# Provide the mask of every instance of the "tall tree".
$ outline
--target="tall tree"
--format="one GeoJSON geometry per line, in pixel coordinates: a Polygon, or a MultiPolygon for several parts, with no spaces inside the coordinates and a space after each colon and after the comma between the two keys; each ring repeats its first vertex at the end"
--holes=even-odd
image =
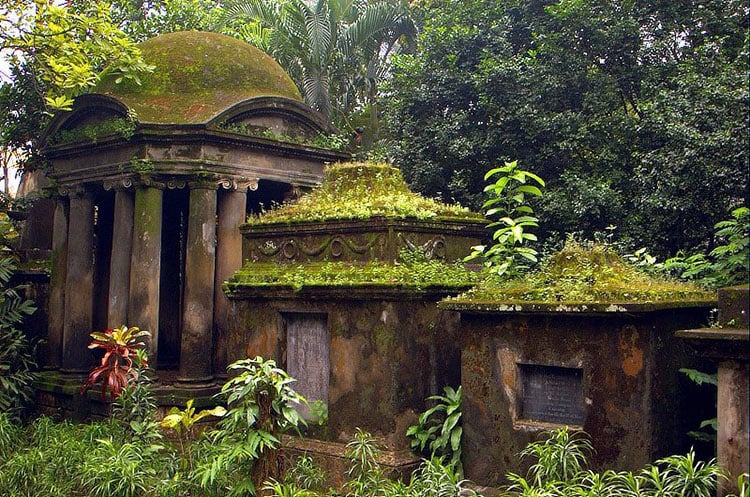
{"type": "Polygon", "coordinates": [[[36,81],[43,82],[45,103],[51,109],[70,109],[74,97],[95,85],[102,67],[108,66],[110,71],[118,74],[124,78],[136,79],[149,68],[141,61],[139,49],[111,22],[109,3],[102,1],[86,2],[74,9],[67,5],[51,0],[6,0],[0,6],[0,56],[15,65],[26,64],[26,69],[34,72],[36,81]]]}
{"type": "Polygon", "coordinates": [[[628,244],[652,247],[663,254],[709,242],[714,224],[727,216],[727,208],[744,200],[748,184],[748,8],[743,1],[664,0],[660,2],[587,0],[475,0],[460,2],[436,0],[425,4],[425,25],[420,35],[416,54],[397,56],[389,86],[386,114],[391,140],[390,153],[414,188],[426,193],[479,206],[485,170],[503,161],[515,159],[547,180],[547,189],[536,210],[547,238],[562,238],[565,232],[581,232],[587,236],[616,224],[615,234],[628,244]]]}
{"type": "Polygon", "coordinates": [[[408,3],[402,0],[318,0],[312,3],[301,0],[237,0],[227,5],[227,15],[230,20],[249,19],[252,23],[243,31],[249,41],[274,56],[301,87],[306,102],[330,120],[341,119],[358,106],[375,104],[378,84],[382,76],[382,63],[402,38],[414,33],[414,26],[408,13],[408,3]]]}

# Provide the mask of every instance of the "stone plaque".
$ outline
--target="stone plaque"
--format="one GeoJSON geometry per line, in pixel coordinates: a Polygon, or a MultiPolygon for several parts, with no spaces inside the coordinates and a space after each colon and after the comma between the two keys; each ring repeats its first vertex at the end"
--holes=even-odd
{"type": "Polygon", "coordinates": [[[584,421],[584,407],[582,381],[583,371],[579,368],[569,368],[530,364],[519,364],[523,390],[522,395],[521,418],[528,420],[559,424],[582,425],[584,421]]]}
{"type": "Polygon", "coordinates": [[[302,406],[299,410],[301,415],[308,420],[318,416],[323,405],[327,405],[328,399],[330,369],[329,346],[330,341],[327,325],[327,318],[326,314],[308,313],[283,313],[287,339],[287,354],[286,367],[288,374],[298,380],[290,386],[308,400],[309,406],[302,406]]]}

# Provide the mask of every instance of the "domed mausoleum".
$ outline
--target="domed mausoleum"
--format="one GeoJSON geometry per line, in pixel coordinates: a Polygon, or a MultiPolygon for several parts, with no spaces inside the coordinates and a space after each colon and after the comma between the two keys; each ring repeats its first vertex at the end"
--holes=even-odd
{"type": "Polygon", "coordinates": [[[77,392],[80,376],[91,368],[93,358],[87,347],[90,332],[127,324],[151,331],[150,358],[163,384],[191,398],[214,388],[214,378],[225,373],[228,303],[219,285],[241,266],[241,236],[238,228],[250,212],[257,212],[320,182],[324,164],[347,158],[345,154],[310,145],[315,139],[335,131],[302,101],[295,84],[272,58],[242,41],[216,33],[180,32],[160,36],[140,44],[144,59],[154,71],[141,77],[141,84],[107,73],[92,93],[78,98],[72,110],[56,116],[47,132],[44,152],[51,166],[48,174],[56,188],[53,239],[53,268],[50,285],[48,382],[56,392],[77,392]]]}

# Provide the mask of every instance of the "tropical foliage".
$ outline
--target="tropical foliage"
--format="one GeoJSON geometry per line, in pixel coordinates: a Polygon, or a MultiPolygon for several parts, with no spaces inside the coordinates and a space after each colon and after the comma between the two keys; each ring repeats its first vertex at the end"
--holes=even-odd
{"type": "Polygon", "coordinates": [[[459,475],[464,474],[461,459],[461,439],[462,435],[461,416],[462,387],[460,385],[457,389],[447,386],[443,389],[445,395],[436,395],[428,397],[428,401],[432,401],[436,404],[418,416],[418,424],[408,427],[407,436],[411,438],[410,444],[412,449],[430,458],[441,458],[454,468],[459,475]]]}
{"type": "MultiPolygon", "coordinates": [[[[590,495],[641,497],[683,497],[687,495],[698,497],[709,497],[715,494],[718,480],[725,477],[714,459],[707,462],[698,460],[692,450],[687,454],[671,456],[661,459],[637,472],[617,472],[609,470],[599,474],[586,468],[593,449],[585,433],[570,433],[566,427],[557,430],[543,434],[544,439],[530,444],[521,452],[521,456],[534,459],[527,476],[509,473],[508,478],[512,483],[507,490],[520,497],[560,497],[590,495]]],[[[742,495],[747,491],[746,485],[740,484],[742,495]]]]}
{"type": "Polygon", "coordinates": [[[25,335],[18,327],[26,316],[31,315],[36,309],[33,302],[25,297],[24,288],[10,282],[17,267],[17,259],[8,245],[18,236],[6,212],[0,212],[0,411],[17,421],[34,398],[33,384],[36,374],[36,363],[32,348],[25,335]]]}
{"type": "Polygon", "coordinates": [[[732,210],[730,219],[721,221],[715,225],[715,237],[717,244],[707,256],[703,253],[688,255],[683,251],[679,252],[676,256],[667,260],[661,266],[653,265],[668,273],[677,275],[681,278],[694,281],[709,288],[718,288],[746,283],[750,281],[750,210],[746,206],[732,210]]]}
{"type": "Polygon", "coordinates": [[[564,0],[556,2],[475,0],[466,2],[436,1],[422,3],[415,17],[425,17],[415,54],[396,56],[383,100],[390,141],[386,152],[416,191],[478,208],[482,200],[483,174],[499,161],[515,159],[548,182],[544,198],[533,205],[540,220],[540,237],[562,242],[567,232],[591,239],[595,233],[614,225],[617,239],[633,247],[648,246],[660,258],[693,247],[712,247],[712,226],[725,216],[725,206],[737,207],[747,195],[750,145],[747,132],[748,82],[748,6],[742,1],[607,2],[596,0],[564,0]]]}
{"type": "Polygon", "coordinates": [[[533,209],[525,203],[527,196],[534,197],[543,196],[540,187],[544,187],[544,181],[535,174],[518,168],[517,160],[486,172],[484,177],[485,181],[497,175],[498,179],[485,187],[484,191],[489,198],[484,203],[485,215],[489,218],[499,218],[489,224],[486,227],[494,230],[492,237],[494,244],[487,246],[483,245],[473,247],[473,252],[466,259],[471,260],[482,257],[487,267],[497,275],[516,274],[528,268],[529,263],[536,263],[538,252],[533,248],[528,246],[529,242],[537,242],[536,234],[528,232],[528,229],[538,227],[538,219],[533,216],[533,209]]]}
{"type": "Polygon", "coordinates": [[[359,106],[370,106],[370,116],[377,116],[376,104],[378,84],[384,76],[384,60],[399,47],[403,37],[413,35],[415,28],[409,15],[407,3],[402,0],[318,0],[310,3],[300,0],[277,0],[270,2],[259,0],[236,0],[228,3],[226,16],[234,22],[246,18],[250,23],[240,31],[246,40],[273,55],[299,85],[307,103],[320,112],[329,120],[344,122],[347,115],[359,106]]]}
{"type": "MultiPolygon", "coordinates": [[[[104,352],[99,365],[91,371],[81,390],[82,394],[97,383],[101,383],[101,398],[104,399],[108,393],[112,401],[119,396],[128,385],[130,378],[134,378],[138,371],[134,366],[133,358],[136,354],[138,349],[147,345],[141,339],[145,337],[150,337],[150,332],[134,327],[123,326],[119,328],[91,333],[92,341],[88,348],[94,350],[100,350],[104,352]]],[[[138,358],[141,368],[147,367],[147,360],[145,355],[140,355],[138,358]]]]}
{"type": "Polygon", "coordinates": [[[103,68],[108,65],[108,71],[126,79],[137,80],[150,69],[141,60],[139,51],[133,42],[112,23],[109,2],[82,2],[75,6],[51,1],[10,0],[1,4],[0,13],[0,55],[22,65],[33,74],[33,79],[42,83],[45,103],[51,109],[70,109],[74,97],[95,85],[103,68]]]}

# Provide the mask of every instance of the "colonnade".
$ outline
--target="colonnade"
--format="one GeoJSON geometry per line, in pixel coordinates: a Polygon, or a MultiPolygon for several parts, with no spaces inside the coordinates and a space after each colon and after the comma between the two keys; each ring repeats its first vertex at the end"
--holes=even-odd
{"type": "Polygon", "coordinates": [[[53,264],[50,286],[49,322],[49,367],[70,374],[85,374],[92,366],[91,354],[87,348],[94,325],[95,292],[108,292],[107,325],[109,329],[126,324],[150,331],[149,356],[151,364],[159,368],[160,278],[161,274],[164,192],[166,188],[189,188],[189,200],[185,235],[184,284],[182,296],[178,383],[186,387],[210,384],[216,371],[222,371],[225,364],[214,365],[214,358],[226,358],[225,334],[228,327],[229,303],[220,286],[242,264],[240,224],[245,221],[247,189],[257,189],[257,180],[218,179],[161,182],[147,178],[136,182],[131,179],[85,184],[71,188],[59,188],[54,215],[53,264]],[[97,192],[114,190],[114,207],[111,251],[109,255],[109,277],[101,280],[107,282],[106,288],[95,288],[95,230],[97,210],[97,192]]]}

